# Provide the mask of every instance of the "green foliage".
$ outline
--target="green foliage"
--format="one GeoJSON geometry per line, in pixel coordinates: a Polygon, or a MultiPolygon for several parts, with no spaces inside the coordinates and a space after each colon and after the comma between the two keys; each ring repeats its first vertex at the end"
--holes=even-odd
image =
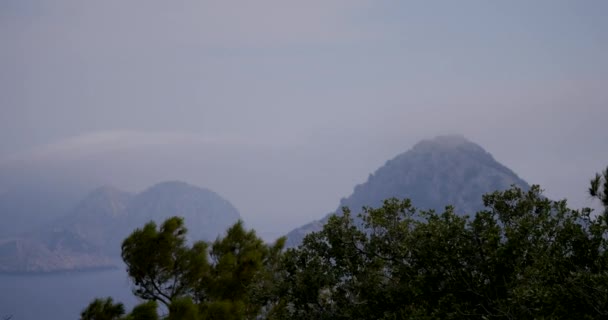
{"type": "Polygon", "coordinates": [[[222,301],[212,301],[205,304],[201,306],[201,319],[228,320],[247,319],[245,316],[245,307],[242,301],[220,300],[222,301]]]}
{"type": "Polygon", "coordinates": [[[195,242],[192,246],[188,246],[186,240],[187,231],[183,224],[183,219],[178,217],[168,218],[158,229],[154,222],[147,223],[142,229],[136,229],[122,244],[122,256],[127,266],[127,270],[135,285],[134,294],[145,300],[160,301],[169,311],[168,319],[250,319],[267,313],[278,299],[273,292],[275,286],[281,254],[285,239],[281,238],[274,245],[266,245],[253,230],[245,230],[240,221],[227,230],[225,237],[216,239],[211,245],[203,241],[195,242]]]}
{"type": "Polygon", "coordinates": [[[159,305],[154,301],[148,301],[134,307],[132,311],[124,320],[158,320],[159,318],[157,311],[159,305]]]}
{"type": "Polygon", "coordinates": [[[599,199],[604,208],[604,214],[608,219],[608,167],[601,173],[596,173],[595,177],[590,181],[590,186],[588,191],[591,197],[599,199]]]}
{"type": "Polygon", "coordinates": [[[199,315],[199,307],[194,303],[190,297],[181,297],[183,298],[178,298],[173,301],[172,302],[169,308],[169,314],[166,320],[197,320],[202,318],[199,315]]]}
{"type": "Polygon", "coordinates": [[[272,246],[266,245],[252,230],[246,231],[240,221],[228,229],[225,237],[217,239],[211,247],[210,255],[212,262],[211,272],[208,282],[204,283],[203,289],[208,302],[204,307],[205,312],[209,313],[212,318],[236,319],[253,318],[261,312],[263,308],[272,302],[272,283],[278,264],[280,255],[285,239],[280,239],[272,246]]]}
{"type": "Polygon", "coordinates": [[[283,261],[283,281],[279,284],[282,300],[275,312],[277,318],[296,319],[442,318],[447,319],[464,318],[600,318],[608,316],[608,280],[607,229],[602,217],[592,218],[589,210],[575,211],[567,208],[565,201],[554,202],[544,198],[538,185],[525,192],[517,188],[485,195],[484,200],[487,210],[479,212],[472,218],[457,216],[450,206],[441,214],[430,211],[418,211],[406,200],[388,199],[380,209],[364,208],[362,229],[357,227],[347,208],[343,215],[332,217],[321,232],[308,235],[300,247],[286,252],[283,261]]]}
{"type": "MultiPolygon", "coordinates": [[[[348,208],[343,208],[343,214],[332,216],[321,231],[307,235],[299,247],[283,252],[284,238],[271,245],[264,243],[253,230],[246,230],[240,221],[228,229],[224,237],[218,237],[213,243],[197,242],[188,247],[185,239],[186,231],[181,218],[168,218],[159,228],[152,222],[133,232],[123,243],[123,257],[136,287],[134,293],[148,302],[137,306],[125,319],[159,319],[156,300],[164,304],[168,313],[165,319],[438,319],[544,319],[608,319],[608,215],[595,216],[590,209],[570,210],[565,201],[552,201],[543,196],[538,185],[526,191],[515,187],[485,195],[483,199],[484,209],[471,217],[456,215],[452,207],[446,207],[443,212],[417,210],[409,200],[388,199],[378,208],[365,207],[361,215],[353,217],[348,208]]],[[[82,313],[82,319],[120,319],[125,308],[109,299],[95,299],[82,313]]],[[[608,198],[608,170],[591,181],[590,194],[602,201],[608,198]]]]}
{"type": "Polygon", "coordinates": [[[119,318],[125,314],[124,304],[120,303],[114,303],[112,297],[108,297],[104,299],[98,298],[91,302],[81,313],[81,320],[112,320],[121,319],[119,318]]]}
{"type": "Polygon", "coordinates": [[[208,284],[209,294],[216,300],[241,300],[246,298],[246,290],[252,282],[258,270],[262,269],[265,250],[263,241],[257,237],[254,231],[244,231],[241,221],[230,228],[223,239],[217,239],[212,245],[210,254],[211,258],[214,263],[211,280],[208,284]]]}
{"type": "Polygon", "coordinates": [[[166,220],[158,230],[154,222],[147,223],[143,229],[138,229],[129,236],[122,244],[122,257],[127,266],[127,270],[135,285],[134,294],[145,300],[159,301],[168,307],[173,299],[181,296],[194,294],[195,289],[208,273],[209,266],[207,258],[207,244],[201,241],[194,243],[191,247],[187,246],[185,237],[187,230],[183,224],[183,218],[174,217],[166,220]]]}

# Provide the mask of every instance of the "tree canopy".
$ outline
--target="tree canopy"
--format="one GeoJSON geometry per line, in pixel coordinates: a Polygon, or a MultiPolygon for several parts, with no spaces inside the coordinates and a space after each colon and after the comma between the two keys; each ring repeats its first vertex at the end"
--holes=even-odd
{"type": "MultiPolygon", "coordinates": [[[[143,228],[135,230],[122,244],[122,257],[127,267],[127,272],[133,282],[133,293],[146,302],[134,308],[132,312],[124,318],[130,320],[159,318],[157,301],[162,304],[163,310],[168,311],[167,319],[252,319],[271,310],[270,305],[278,299],[272,294],[285,239],[281,238],[272,245],[264,243],[253,230],[246,230],[240,221],[228,229],[224,237],[219,237],[212,243],[197,241],[190,245],[186,239],[187,232],[183,218],[173,217],[166,220],[158,227],[155,222],[148,222],[143,228]]],[[[122,304],[114,305],[111,298],[94,300],[82,313],[81,319],[88,320],[123,319],[124,311],[122,304]]]]}
{"type": "Polygon", "coordinates": [[[341,216],[333,216],[321,232],[307,236],[300,248],[286,252],[282,288],[282,318],[300,319],[439,318],[503,318],[507,319],[550,318],[599,318],[608,316],[608,282],[607,228],[603,216],[593,217],[590,210],[575,211],[567,208],[565,201],[552,201],[542,196],[540,188],[535,186],[527,192],[517,188],[484,196],[485,210],[470,218],[456,215],[449,206],[443,213],[416,210],[408,200],[388,199],[380,209],[365,208],[363,215],[364,228],[356,227],[347,208],[341,216]]]}
{"type": "Polygon", "coordinates": [[[173,217],[166,220],[158,230],[155,222],[149,222],[141,229],[136,230],[122,243],[122,257],[127,267],[127,272],[135,284],[134,295],[146,300],[158,301],[169,307],[171,301],[177,297],[195,294],[197,284],[208,275],[209,265],[207,258],[207,243],[199,240],[190,247],[186,244],[186,229],[182,218],[173,217]]]}
{"type": "MultiPolygon", "coordinates": [[[[187,231],[180,217],[169,218],[158,228],[153,221],[134,231],[122,244],[123,256],[134,285],[134,294],[148,302],[136,307],[125,319],[158,319],[156,301],[166,306],[166,319],[459,319],[526,319],[555,318],[605,319],[608,315],[608,220],[605,214],[595,215],[591,209],[575,210],[568,208],[566,201],[553,201],[544,196],[540,187],[534,186],[527,190],[513,188],[488,194],[482,198],[485,209],[470,216],[460,216],[449,205],[442,212],[419,210],[408,200],[388,199],[378,208],[365,207],[356,221],[349,208],[343,208],[342,214],[331,217],[321,231],[307,235],[299,247],[283,251],[284,237],[273,244],[266,244],[251,230],[246,230],[240,221],[211,243],[199,241],[189,245],[185,237],[187,231]]],[[[97,299],[82,312],[82,319],[123,319],[124,310],[110,299],[97,299]]],[[[608,170],[592,180],[589,194],[601,200],[606,209],[608,170]]]]}
{"type": "Polygon", "coordinates": [[[595,177],[590,181],[589,194],[592,197],[598,199],[604,208],[604,215],[608,217],[608,167],[601,173],[596,173],[595,177]]]}
{"type": "Polygon", "coordinates": [[[104,299],[96,299],[89,304],[81,313],[81,320],[115,320],[120,319],[125,313],[124,305],[121,303],[115,303],[111,297],[108,297],[104,299]]]}

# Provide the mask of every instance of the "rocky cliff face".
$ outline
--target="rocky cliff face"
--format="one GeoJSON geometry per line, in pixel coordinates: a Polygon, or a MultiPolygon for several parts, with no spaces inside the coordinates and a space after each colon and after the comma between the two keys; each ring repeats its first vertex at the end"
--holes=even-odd
{"type": "Polygon", "coordinates": [[[391,197],[402,198],[410,198],[416,208],[442,210],[447,205],[453,205],[459,214],[473,214],[483,208],[481,196],[489,192],[506,189],[513,185],[528,188],[528,184],[509,169],[495,160],[491,155],[478,145],[469,141],[461,136],[441,136],[433,139],[421,141],[410,150],[397,156],[370,175],[366,182],[355,187],[353,193],[347,198],[341,200],[337,209],[320,220],[309,223],[288,233],[288,246],[297,246],[306,234],[320,230],[330,215],[341,212],[341,207],[349,207],[355,215],[360,212],[363,206],[379,207],[383,200],[391,197]]]}

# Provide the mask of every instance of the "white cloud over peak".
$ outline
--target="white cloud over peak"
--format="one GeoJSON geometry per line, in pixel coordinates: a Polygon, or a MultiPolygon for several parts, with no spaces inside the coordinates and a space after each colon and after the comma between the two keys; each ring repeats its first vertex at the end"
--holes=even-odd
{"type": "Polygon", "coordinates": [[[0,159],[0,165],[22,162],[35,162],[59,160],[73,160],[92,155],[157,147],[179,146],[183,147],[194,146],[233,146],[262,145],[258,142],[248,142],[237,137],[215,137],[198,134],[179,132],[139,131],[125,130],[92,132],[72,137],[29,149],[0,159]]]}

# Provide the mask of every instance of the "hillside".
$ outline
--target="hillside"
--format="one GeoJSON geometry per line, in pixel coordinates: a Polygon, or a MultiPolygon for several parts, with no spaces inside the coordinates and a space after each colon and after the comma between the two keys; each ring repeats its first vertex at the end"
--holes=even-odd
{"type": "Polygon", "coordinates": [[[177,181],[160,183],[135,196],[129,203],[127,210],[128,225],[132,227],[131,230],[142,225],[150,220],[160,222],[171,216],[181,216],[185,218],[185,223],[189,230],[188,234],[191,240],[214,240],[219,233],[223,232],[240,218],[240,212],[228,201],[209,189],[201,188],[177,181]]]}
{"type": "Polygon", "coordinates": [[[391,159],[369,176],[366,182],[356,186],[350,196],[341,200],[337,209],[320,220],[311,222],[288,233],[288,246],[297,246],[306,234],[320,230],[330,215],[341,211],[341,207],[349,207],[356,215],[363,206],[379,207],[383,200],[391,197],[410,198],[415,206],[421,209],[441,210],[447,205],[453,205],[457,213],[470,214],[483,208],[480,196],[489,192],[506,189],[512,185],[528,188],[528,184],[509,169],[498,162],[480,146],[460,136],[440,136],[433,139],[421,141],[410,150],[391,159]]]}
{"type": "Polygon", "coordinates": [[[133,195],[111,187],[101,187],[92,192],[67,214],[45,226],[24,234],[0,240],[0,272],[48,272],[113,267],[119,262],[121,242],[134,230],[152,219],[158,223],[171,216],[183,216],[190,230],[191,240],[212,240],[240,218],[240,214],[229,202],[210,190],[189,185],[182,182],[164,182],[147,189],[139,194],[133,195]]]}

